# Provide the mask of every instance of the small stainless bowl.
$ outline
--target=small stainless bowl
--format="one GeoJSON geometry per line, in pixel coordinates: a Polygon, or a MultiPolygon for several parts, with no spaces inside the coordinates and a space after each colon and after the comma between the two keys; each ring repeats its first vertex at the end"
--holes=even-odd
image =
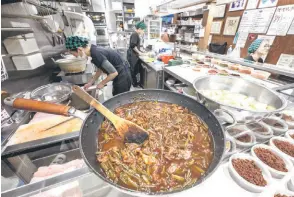
{"type": "Polygon", "coordinates": [[[71,93],[71,88],[69,85],[61,83],[53,83],[51,84],[45,85],[38,88],[31,92],[31,99],[54,103],[60,103],[67,100],[70,97],[71,93]]]}

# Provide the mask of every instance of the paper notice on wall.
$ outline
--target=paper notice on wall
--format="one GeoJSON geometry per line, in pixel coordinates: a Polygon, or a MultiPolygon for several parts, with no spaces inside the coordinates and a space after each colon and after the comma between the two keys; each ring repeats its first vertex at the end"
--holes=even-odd
{"type": "Polygon", "coordinates": [[[273,18],[270,26],[268,30],[267,35],[273,35],[284,36],[286,35],[293,20],[294,16],[294,5],[288,5],[284,6],[281,6],[277,7],[275,14],[273,18]]]}
{"type": "Polygon", "coordinates": [[[247,7],[246,8],[247,10],[251,9],[255,9],[256,8],[259,1],[260,0],[248,0],[247,7]]]}
{"type": "MultiPolygon", "coordinates": [[[[276,36],[261,35],[258,35],[257,39],[262,39],[265,41],[263,42],[267,42],[264,44],[267,45],[272,46],[275,38],[276,36]]],[[[263,60],[267,59],[266,58],[268,53],[264,55],[262,57],[263,60]]],[[[267,46],[263,46],[265,47],[267,46]]]]}
{"type": "Polygon", "coordinates": [[[277,5],[278,1],[279,0],[261,0],[259,6],[259,8],[273,7],[277,5]]]}
{"type": "Polygon", "coordinates": [[[236,43],[236,47],[244,48],[248,37],[248,34],[250,33],[246,32],[237,32],[239,33],[238,38],[236,43]]]}
{"type": "Polygon", "coordinates": [[[213,21],[211,27],[211,32],[209,33],[214,34],[220,34],[222,25],[222,21],[213,21]]]}
{"type": "Polygon", "coordinates": [[[287,34],[290,35],[294,35],[294,20],[293,20],[291,25],[287,34]]]}
{"type": "Polygon", "coordinates": [[[269,27],[271,21],[275,12],[276,8],[277,7],[274,7],[272,8],[258,9],[257,12],[256,12],[253,20],[253,24],[251,28],[250,33],[266,33],[269,27]]]}
{"type": "Polygon", "coordinates": [[[247,10],[243,13],[242,17],[239,27],[238,32],[249,32],[252,26],[253,26],[254,18],[255,18],[258,11],[259,10],[247,10]]]}
{"type": "Polygon", "coordinates": [[[235,35],[235,33],[236,33],[240,18],[241,17],[227,17],[224,30],[223,35],[235,35]]]}
{"type": "Polygon", "coordinates": [[[214,12],[213,13],[213,17],[216,18],[220,18],[224,17],[225,14],[226,4],[222,4],[224,5],[215,6],[214,12]]]}
{"type": "Polygon", "coordinates": [[[286,68],[290,68],[294,69],[294,55],[285,54],[281,54],[279,59],[277,63],[277,66],[280,66],[286,68]]]}

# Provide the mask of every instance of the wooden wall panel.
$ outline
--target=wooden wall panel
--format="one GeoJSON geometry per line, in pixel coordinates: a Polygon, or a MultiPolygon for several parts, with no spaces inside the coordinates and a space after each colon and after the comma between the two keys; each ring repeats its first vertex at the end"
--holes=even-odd
{"type": "MultiPolygon", "coordinates": [[[[288,35],[286,36],[276,36],[274,43],[273,43],[265,61],[266,63],[275,64],[276,64],[278,60],[281,53],[290,54],[294,55],[294,35],[288,35]]],[[[212,21],[223,21],[222,27],[221,34],[219,35],[213,35],[212,33],[212,42],[216,42],[220,43],[227,42],[229,48],[229,45],[233,45],[234,48],[236,46],[233,44],[234,36],[226,36],[222,34],[224,30],[225,23],[227,17],[236,16],[241,16],[239,24],[241,22],[243,13],[246,8],[246,6],[244,10],[229,12],[229,8],[230,4],[226,4],[226,10],[225,17],[223,18],[217,18],[212,21]]],[[[247,49],[250,45],[251,43],[252,42],[247,39],[246,43],[244,48],[241,48],[241,57],[245,57],[249,54],[247,54],[247,49]]],[[[292,4],[294,4],[294,0],[279,0],[277,6],[287,5],[292,4]]],[[[265,34],[255,34],[256,36],[261,35],[267,35],[265,34]]]]}

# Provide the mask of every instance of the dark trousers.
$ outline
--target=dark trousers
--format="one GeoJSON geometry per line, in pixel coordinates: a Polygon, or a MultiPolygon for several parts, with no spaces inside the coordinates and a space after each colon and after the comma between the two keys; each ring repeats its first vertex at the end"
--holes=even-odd
{"type": "Polygon", "coordinates": [[[135,65],[131,65],[131,74],[132,78],[133,86],[141,86],[144,84],[142,83],[143,77],[143,70],[140,59],[135,65]],[[137,76],[138,72],[140,75],[140,80],[138,80],[136,76],[137,76]]]}

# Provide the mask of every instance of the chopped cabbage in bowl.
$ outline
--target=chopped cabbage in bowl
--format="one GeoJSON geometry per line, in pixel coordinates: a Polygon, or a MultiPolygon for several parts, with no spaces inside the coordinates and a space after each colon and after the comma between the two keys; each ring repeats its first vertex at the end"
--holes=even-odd
{"type": "Polygon", "coordinates": [[[255,98],[246,96],[246,95],[238,93],[236,93],[226,90],[200,90],[200,93],[209,98],[217,102],[221,103],[225,105],[228,105],[247,110],[256,111],[272,111],[276,109],[274,107],[264,103],[258,102],[255,98]]]}

